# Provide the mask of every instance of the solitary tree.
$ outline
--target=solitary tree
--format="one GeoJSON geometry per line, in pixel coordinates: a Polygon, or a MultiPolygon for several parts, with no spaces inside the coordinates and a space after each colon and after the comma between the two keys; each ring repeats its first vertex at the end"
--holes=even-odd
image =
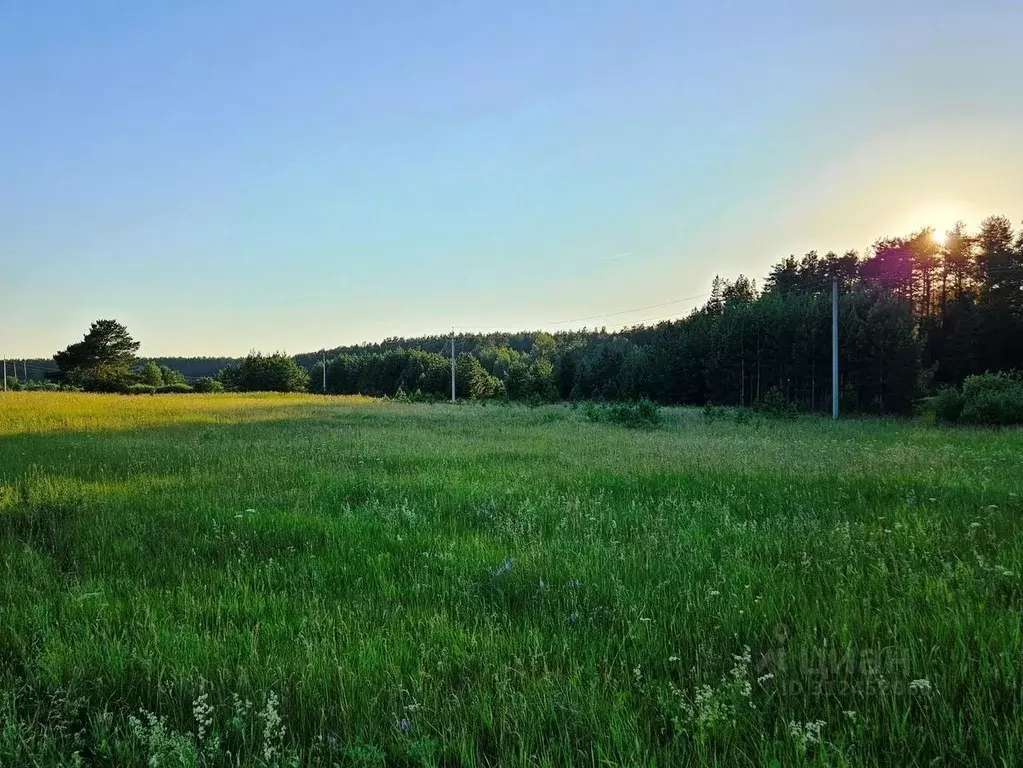
{"type": "Polygon", "coordinates": [[[82,340],[55,354],[53,358],[59,369],[55,378],[91,391],[115,391],[122,388],[131,378],[130,368],[135,361],[140,344],[131,337],[126,328],[115,320],[98,320],[92,324],[89,331],[82,340]]]}

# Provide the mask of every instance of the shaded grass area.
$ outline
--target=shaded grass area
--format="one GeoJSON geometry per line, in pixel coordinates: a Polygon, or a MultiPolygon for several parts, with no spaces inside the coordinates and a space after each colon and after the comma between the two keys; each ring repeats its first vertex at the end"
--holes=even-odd
{"type": "Polygon", "coordinates": [[[74,764],[75,753],[98,764],[227,765],[321,764],[470,765],[763,765],[992,764],[1023,754],[1020,720],[1020,494],[1023,490],[1023,434],[950,430],[876,421],[704,422],[697,411],[670,410],[659,430],[639,431],[590,422],[569,408],[398,405],[339,399],[222,396],[142,398],[28,394],[0,400],[0,684],[0,760],[5,764],[74,764]]]}

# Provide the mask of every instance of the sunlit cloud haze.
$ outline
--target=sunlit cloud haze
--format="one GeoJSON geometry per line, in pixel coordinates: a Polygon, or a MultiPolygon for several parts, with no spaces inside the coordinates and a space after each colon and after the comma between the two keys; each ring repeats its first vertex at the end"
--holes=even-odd
{"type": "MultiPolygon", "coordinates": [[[[713,275],[763,277],[771,263],[793,252],[865,249],[876,239],[930,225],[943,232],[961,218],[973,229],[990,213],[1023,219],[1022,3],[1014,2],[597,2],[538,3],[509,4],[388,2],[379,4],[231,2],[159,5],[10,3],[0,6],[0,85],[7,105],[0,115],[0,347],[8,357],[47,356],[81,335],[93,319],[112,316],[125,323],[150,355],[242,354],[252,348],[298,352],[384,337],[448,331],[453,325],[523,328],[665,302],[707,291],[713,275]]],[[[609,319],[608,325],[686,311],[695,301],[609,319]]]]}

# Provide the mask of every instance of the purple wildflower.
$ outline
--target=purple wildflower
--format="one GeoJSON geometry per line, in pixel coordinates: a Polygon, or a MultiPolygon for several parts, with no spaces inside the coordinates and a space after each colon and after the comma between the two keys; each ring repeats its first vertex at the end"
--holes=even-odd
{"type": "Polygon", "coordinates": [[[398,726],[405,736],[410,736],[412,729],[412,725],[410,719],[404,718],[399,721],[398,726]]]}

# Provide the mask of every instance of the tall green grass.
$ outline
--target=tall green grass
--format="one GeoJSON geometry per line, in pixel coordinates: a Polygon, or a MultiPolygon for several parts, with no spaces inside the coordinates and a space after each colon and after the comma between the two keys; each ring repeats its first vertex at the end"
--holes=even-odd
{"type": "Polygon", "coordinates": [[[661,427],[642,431],[590,420],[571,408],[415,405],[295,396],[113,396],[25,393],[0,397],[0,765],[445,765],[1011,765],[1023,752],[1021,644],[1023,433],[933,429],[908,423],[704,419],[698,411],[664,410],[661,427]]]}

